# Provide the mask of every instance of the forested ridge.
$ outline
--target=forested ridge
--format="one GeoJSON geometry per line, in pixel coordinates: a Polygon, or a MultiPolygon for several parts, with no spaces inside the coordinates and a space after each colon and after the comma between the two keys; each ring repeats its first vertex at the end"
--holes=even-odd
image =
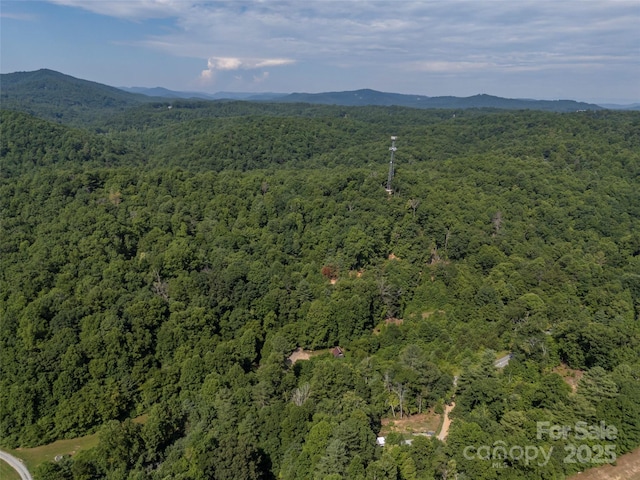
{"type": "Polygon", "coordinates": [[[63,124],[83,125],[100,123],[114,113],[123,111],[142,103],[153,101],[153,97],[126,92],[117,88],[77,78],[47,69],[42,69],[35,71],[0,74],[0,82],[2,86],[0,93],[0,100],[4,109],[21,111],[63,124]]]}
{"type": "MultiPolygon", "coordinates": [[[[171,92],[161,88],[150,90],[161,95],[160,97],[150,96],[81,79],[48,69],[42,69],[34,71],[0,74],[1,91],[0,98],[4,109],[21,111],[66,125],[100,127],[113,116],[123,112],[129,117],[132,110],[150,103],[157,104],[168,101],[163,95],[171,92]]],[[[307,110],[317,110],[317,105],[368,106],[376,105],[391,106],[401,106],[417,109],[475,109],[538,110],[560,112],[590,111],[603,110],[598,105],[570,100],[552,100],[508,99],[483,94],[465,98],[448,96],[432,97],[381,92],[366,89],[362,90],[309,94],[303,93],[281,94],[256,94],[252,102],[244,102],[253,110],[262,109],[270,112],[279,111],[292,112],[285,104],[294,103],[307,110]]],[[[221,108],[229,99],[212,100],[176,99],[190,94],[183,92],[173,92],[176,104],[188,104],[209,110],[221,108]]],[[[198,97],[206,94],[194,93],[198,97]]]]}
{"type": "MultiPolygon", "coordinates": [[[[562,478],[598,462],[566,462],[566,439],[537,438],[536,422],[564,425],[607,423],[616,427],[615,456],[640,446],[640,113],[602,111],[569,113],[418,110],[395,107],[345,107],[175,101],[147,103],[107,115],[87,128],[64,126],[17,112],[1,111],[0,177],[2,224],[0,291],[0,443],[14,449],[99,431],[100,445],[55,463],[43,463],[35,474],[40,479],[270,479],[433,479],[562,478]],[[375,446],[383,419],[436,412],[455,399],[447,442],[432,437],[390,434],[384,447],[375,446]],[[547,464],[507,457],[501,464],[465,455],[465,447],[497,444],[555,448],[547,464]],[[328,351],[291,365],[287,359],[298,347],[320,351],[340,345],[345,358],[336,358],[328,351]],[[385,192],[391,135],[398,135],[393,195],[385,192]],[[502,371],[493,366],[498,352],[513,352],[513,358],[502,371]]],[[[601,439],[571,439],[596,455],[601,439]]]]}

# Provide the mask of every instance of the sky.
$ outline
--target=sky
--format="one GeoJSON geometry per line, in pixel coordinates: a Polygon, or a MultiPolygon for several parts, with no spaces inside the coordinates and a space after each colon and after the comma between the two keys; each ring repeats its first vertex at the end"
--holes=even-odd
{"type": "Polygon", "coordinates": [[[185,0],[2,0],[0,4],[0,72],[6,73],[47,68],[80,78],[115,86],[165,87],[173,90],[208,92],[326,92],[369,88],[380,91],[431,96],[469,96],[482,93],[510,98],[567,99],[600,103],[640,103],[640,0],[476,0],[472,1],[346,0],[252,0],[203,1],[185,0]]]}

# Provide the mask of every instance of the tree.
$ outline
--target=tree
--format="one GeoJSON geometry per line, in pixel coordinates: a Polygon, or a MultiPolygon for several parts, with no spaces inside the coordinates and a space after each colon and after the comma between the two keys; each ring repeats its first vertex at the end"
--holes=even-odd
{"type": "Polygon", "coordinates": [[[407,206],[411,208],[412,210],[414,220],[415,218],[416,210],[420,204],[420,200],[418,199],[412,198],[407,201],[407,206]]]}
{"type": "Polygon", "coordinates": [[[222,480],[229,479],[229,480],[241,478],[249,480],[255,480],[264,478],[262,467],[263,458],[258,449],[248,439],[232,434],[227,434],[221,438],[217,448],[213,451],[214,464],[213,468],[214,478],[222,480]]]}
{"type": "Polygon", "coordinates": [[[349,460],[347,453],[347,446],[341,439],[333,439],[327,447],[325,455],[320,459],[314,473],[314,479],[323,480],[327,478],[331,478],[332,475],[337,475],[337,478],[343,478],[342,476],[346,471],[349,460]]]}
{"type": "Polygon", "coordinates": [[[118,471],[124,471],[138,463],[143,450],[143,442],[141,436],[141,426],[132,422],[131,420],[120,422],[114,420],[105,424],[99,432],[99,442],[97,447],[95,456],[97,465],[106,473],[118,471]]]}

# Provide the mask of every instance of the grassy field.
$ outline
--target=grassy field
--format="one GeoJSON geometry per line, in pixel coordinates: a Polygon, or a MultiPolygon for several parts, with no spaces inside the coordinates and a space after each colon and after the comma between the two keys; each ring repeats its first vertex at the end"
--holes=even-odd
{"type": "Polygon", "coordinates": [[[20,480],[20,477],[17,472],[4,461],[0,460],[0,480],[20,480]]]}
{"type": "MultiPolygon", "coordinates": [[[[61,440],[42,446],[31,448],[21,448],[13,450],[6,450],[11,454],[23,460],[31,473],[39,464],[48,461],[54,461],[56,455],[72,455],[81,450],[92,448],[98,444],[98,435],[94,434],[73,439],[61,440]]],[[[0,480],[5,480],[4,476],[0,474],[0,480]]]]}
{"type": "MultiPolygon", "coordinates": [[[[22,459],[31,473],[38,465],[44,462],[53,461],[57,455],[73,455],[81,450],[86,450],[97,446],[99,440],[97,433],[72,439],[59,440],[49,444],[32,448],[4,449],[8,452],[18,458],[22,459]]],[[[133,419],[134,423],[144,424],[148,418],[148,414],[143,414],[133,419]]],[[[4,468],[0,472],[0,480],[5,480],[4,468]]],[[[19,479],[19,476],[7,476],[6,480],[19,479]]],[[[1,467],[9,467],[4,462],[0,462],[1,467]]],[[[11,468],[11,472],[15,472],[11,468]]]]}

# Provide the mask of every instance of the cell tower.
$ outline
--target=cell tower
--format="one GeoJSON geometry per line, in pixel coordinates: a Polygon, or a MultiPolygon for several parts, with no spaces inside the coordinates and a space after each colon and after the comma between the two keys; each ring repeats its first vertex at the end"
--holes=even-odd
{"type": "Polygon", "coordinates": [[[391,157],[389,166],[389,170],[386,188],[387,193],[391,194],[393,191],[391,185],[392,179],[394,175],[394,154],[397,149],[395,142],[397,138],[396,136],[391,136],[392,145],[389,149],[391,152],[391,157]]]}

